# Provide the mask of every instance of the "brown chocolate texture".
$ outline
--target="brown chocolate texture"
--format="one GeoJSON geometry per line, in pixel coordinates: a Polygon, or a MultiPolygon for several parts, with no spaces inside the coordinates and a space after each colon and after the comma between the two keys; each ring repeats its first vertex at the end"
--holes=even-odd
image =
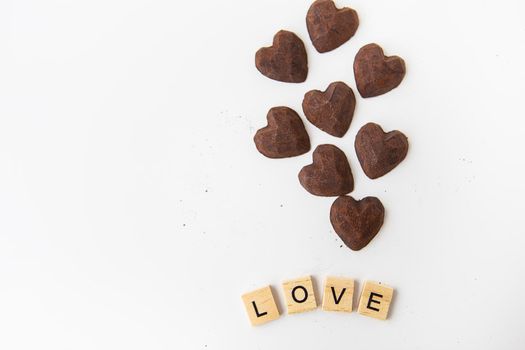
{"type": "Polygon", "coordinates": [[[406,72],[405,63],[403,59],[397,56],[392,56],[388,57],[384,55],[382,48],[376,44],[368,44],[360,49],[355,58],[354,63],[354,74],[358,90],[363,98],[378,96],[386,93],[395,88],[400,84],[404,77],[406,72]]]}
{"type": "Polygon", "coordinates": [[[404,160],[407,154],[409,145],[407,137],[401,132],[396,130],[385,133],[379,125],[374,123],[368,123],[361,128],[356,135],[355,144],[355,149],[360,163],[365,173],[369,178],[374,179],[378,178],[388,173],[404,160]]]}
{"type": "Polygon", "coordinates": [[[359,25],[359,19],[356,11],[350,8],[346,8],[338,9],[332,0],[317,0],[310,7],[307,14],[306,21],[309,35],[314,46],[318,52],[322,53],[334,50],[353,37],[359,25]]]}
{"type": "Polygon", "coordinates": [[[351,88],[344,83],[340,82],[334,82],[323,92],[317,90],[313,90],[306,93],[303,100],[302,107],[307,119],[315,126],[331,135],[338,137],[342,137],[347,131],[351,123],[354,113],[356,102],[354,94],[351,88]]]}
{"type": "Polygon", "coordinates": [[[350,166],[346,157],[343,151],[333,145],[326,144],[318,146],[313,153],[313,163],[302,168],[298,176],[301,184],[307,191],[314,195],[321,196],[337,196],[349,193],[354,189],[354,182],[350,166]]]}
{"type": "Polygon", "coordinates": [[[308,73],[307,53],[303,41],[295,34],[288,31],[281,30],[273,37],[273,45],[270,47],[265,47],[258,50],[255,57],[255,63],[258,70],[264,75],[271,79],[284,82],[295,83],[300,83],[306,80],[308,73]]]}
{"type": "Polygon", "coordinates": [[[379,231],[383,223],[385,210],[379,199],[374,197],[367,197],[358,201],[349,196],[341,196],[335,200],[331,207],[330,214],[330,221],[335,231],[346,245],[351,249],[357,251],[365,247],[376,235],[379,231]]]}
{"type": "Polygon", "coordinates": [[[274,107],[267,113],[267,126],[257,131],[254,137],[255,144],[259,152],[269,158],[282,158],[298,156],[307,152],[310,150],[310,140],[300,116],[293,109],[286,107],[274,107]]]}

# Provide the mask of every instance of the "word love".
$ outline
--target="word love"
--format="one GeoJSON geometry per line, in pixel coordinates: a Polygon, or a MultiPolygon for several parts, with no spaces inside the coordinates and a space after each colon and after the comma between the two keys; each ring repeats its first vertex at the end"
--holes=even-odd
{"type": "MultiPolygon", "coordinates": [[[[394,289],[385,285],[378,283],[367,281],[362,290],[357,311],[362,315],[386,321],[393,295],[394,289]]],[[[267,286],[242,295],[242,299],[252,325],[257,326],[278,319],[280,314],[270,286],[267,286]]],[[[282,286],[285,297],[288,314],[305,312],[317,308],[317,303],[312,278],[308,276],[303,278],[295,279],[284,282],[282,286]]],[[[354,280],[348,278],[328,277],[325,282],[322,309],[328,311],[345,312],[349,313],[353,311],[354,280]]]]}

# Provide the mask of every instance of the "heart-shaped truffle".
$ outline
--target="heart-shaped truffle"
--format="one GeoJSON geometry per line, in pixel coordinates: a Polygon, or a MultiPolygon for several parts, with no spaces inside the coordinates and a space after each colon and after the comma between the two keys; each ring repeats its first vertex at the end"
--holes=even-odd
{"type": "Polygon", "coordinates": [[[310,150],[310,140],[300,116],[292,109],[287,107],[274,107],[268,112],[267,117],[268,125],[257,131],[254,137],[255,144],[259,152],[269,158],[283,158],[297,156],[305,153],[310,150]]]}
{"type": "Polygon", "coordinates": [[[348,129],[352,120],[355,108],[356,102],[354,94],[351,88],[344,83],[340,82],[334,82],[323,92],[317,90],[313,90],[306,93],[303,100],[302,107],[307,119],[314,125],[333,136],[340,137],[344,136],[348,129]]]}
{"type": "Polygon", "coordinates": [[[379,199],[375,197],[367,197],[359,201],[349,196],[341,196],[335,200],[331,207],[330,214],[330,220],[335,231],[346,245],[351,249],[357,251],[365,247],[376,235],[379,231],[383,223],[385,210],[379,199]]]}
{"type": "Polygon", "coordinates": [[[292,32],[281,30],[274,37],[272,46],[259,49],[256,54],[255,59],[255,63],[258,70],[264,75],[271,79],[284,82],[297,83],[305,82],[308,73],[307,54],[304,44],[300,38],[292,32]]]}
{"type": "Polygon", "coordinates": [[[332,0],[317,0],[311,6],[308,11],[306,19],[307,26],[310,37],[314,46],[318,52],[322,53],[334,50],[350,39],[355,33],[359,25],[359,19],[356,11],[350,8],[346,8],[338,9],[332,0]]]}
{"type": "Polygon", "coordinates": [[[404,77],[406,72],[405,63],[403,59],[397,56],[385,56],[382,48],[376,44],[368,44],[360,49],[355,58],[354,65],[354,71],[357,87],[362,97],[366,98],[381,95],[395,88],[400,84],[404,77]]]}
{"type": "Polygon", "coordinates": [[[298,176],[301,184],[307,191],[314,195],[321,196],[337,196],[349,193],[353,190],[354,182],[350,166],[346,157],[343,151],[333,145],[326,144],[318,146],[313,153],[313,163],[302,168],[298,176]]]}
{"type": "Polygon", "coordinates": [[[381,127],[374,123],[368,123],[361,128],[356,135],[355,144],[355,149],[360,163],[365,173],[369,178],[374,179],[378,178],[388,173],[404,160],[408,151],[409,146],[407,137],[401,132],[396,130],[385,133],[381,127]]]}

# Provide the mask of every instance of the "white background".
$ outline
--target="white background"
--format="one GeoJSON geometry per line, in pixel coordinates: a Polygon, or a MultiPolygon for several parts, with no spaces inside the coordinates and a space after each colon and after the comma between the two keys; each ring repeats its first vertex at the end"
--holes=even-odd
{"type": "Polygon", "coordinates": [[[2,0],[0,8],[0,349],[375,349],[524,349],[525,341],[523,325],[525,276],[523,209],[525,157],[524,85],[525,77],[525,3],[521,0],[484,1],[358,0],[337,2],[338,6],[351,6],[358,11],[361,24],[355,37],[336,51],[320,55],[313,49],[304,24],[309,1],[223,1],[101,0],[78,1],[2,0]],[[327,215],[333,199],[310,196],[297,182],[297,171],[311,161],[311,153],[287,160],[270,160],[257,153],[252,140],[255,131],[266,124],[266,111],[273,106],[286,105],[299,111],[304,92],[340,79],[356,89],[351,66],[357,49],[370,42],[378,42],[387,53],[404,57],[408,73],[399,88],[383,96],[365,100],[358,97],[355,117],[345,138],[336,139],[306,124],[313,145],[333,142],[347,153],[356,181],[355,197],[379,196],[387,211],[384,227],[370,245],[358,253],[345,248],[333,231],[327,215]],[[281,281],[309,274],[314,277],[319,291],[326,275],[354,277],[359,282],[357,293],[366,279],[381,281],[397,289],[389,321],[383,322],[353,314],[326,313],[319,309],[306,314],[286,315],[262,327],[251,328],[239,295],[271,283],[282,307],[281,281]],[[356,131],[368,121],[379,122],[386,130],[399,129],[409,137],[410,149],[406,160],[387,176],[373,181],[364,176],[352,148],[356,131]],[[304,41],[309,55],[310,76],[304,84],[284,84],[264,78],[254,67],[254,51],[269,44],[279,28],[295,31],[304,41]]]}

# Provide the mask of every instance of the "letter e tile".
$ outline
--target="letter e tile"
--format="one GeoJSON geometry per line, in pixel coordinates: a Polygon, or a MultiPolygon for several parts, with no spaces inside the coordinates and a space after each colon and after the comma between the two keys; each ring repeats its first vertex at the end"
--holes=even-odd
{"type": "Polygon", "coordinates": [[[393,297],[394,289],[382,284],[367,281],[364,286],[361,295],[359,303],[358,312],[359,314],[382,320],[386,320],[388,315],[389,308],[393,297]]]}

